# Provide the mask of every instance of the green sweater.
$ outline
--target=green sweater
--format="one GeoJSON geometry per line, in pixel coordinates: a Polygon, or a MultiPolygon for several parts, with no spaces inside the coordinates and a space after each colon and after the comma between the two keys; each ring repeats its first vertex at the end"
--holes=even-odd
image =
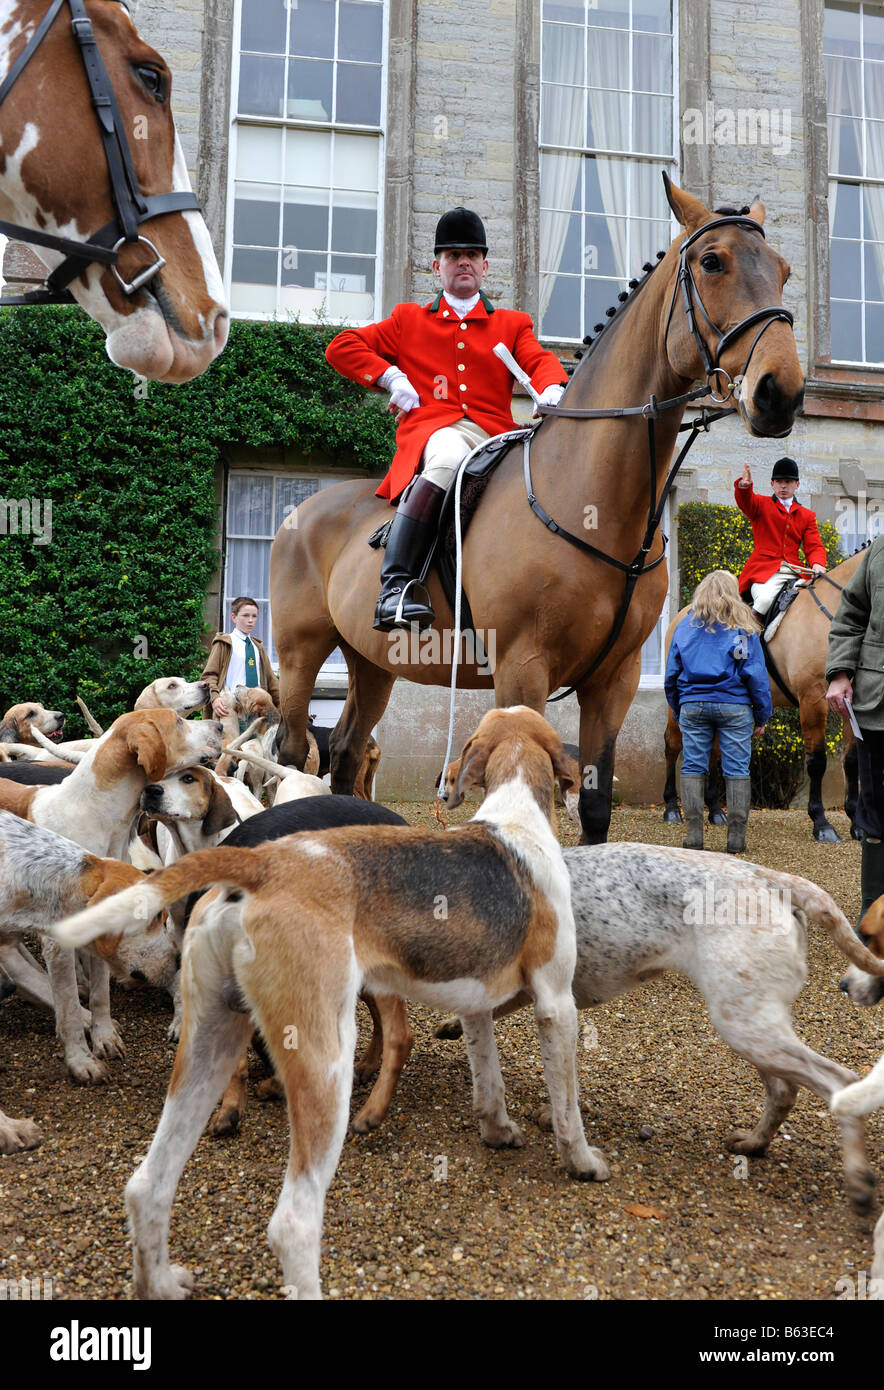
{"type": "Polygon", "coordinates": [[[830,681],[841,672],[847,674],[854,684],[853,706],[859,725],[873,731],[884,730],[884,537],[879,537],[871,545],[850,581],[845,587],[831,627],[825,677],[830,681]]]}

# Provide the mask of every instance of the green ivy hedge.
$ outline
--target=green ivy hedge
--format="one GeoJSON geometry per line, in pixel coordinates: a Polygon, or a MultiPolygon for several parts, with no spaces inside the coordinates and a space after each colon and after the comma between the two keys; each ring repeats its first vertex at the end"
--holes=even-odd
{"type": "MultiPolygon", "coordinates": [[[[738,576],[752,552],[752,533],[750,520],[735,506],[693,502],[684,504],[678,511],[678,537],[681,580],[681,605],[688,604],[697,585],[705,575],[716,569],[726,569],[738,576]]],[[[798,711],[791,708],[775,709],[760,740],[753,740],[753,754],[750,767],[753,804],[774,809],[786,809],[797,793],[805,775],[805,756],[798,711]]],[[[826,550],[828,567],[832,568],[845,558],[837,529],[828,521],[819,524],[820,535],[826,550]]],[[[841,719],[830,715],[827,726],[826,751],[828,758],[840,751],[842,728],[841,719]]]]}
{"type": "MultiPolygon", "coordinates": [[[[35,534],[0,534],[0,712],[14,702],[36,699],[68,713],[71,737],[86,731],[73,702],[79,692],[105,726],[127,707],[143,686],[163,674],[195,675],[203,668],[204,597],[217,560],[214,470],[225,445],[290,447],[306,454],[320,450],[341,466],[375,475],[387,466],[394,447],[395,424],[380,402],[329,368],[323,352],[334,330],[291,323],[232,323],[228,347],[203,376],[184,386],[141,385],[107,360],[102,330],[77,309],[17,308],[0,311],[0,498],[51,501],[51,543],[39,546],[35,534]]],[[[5,509],[0,508],[0,528],[6,529],[5,509]]]]}

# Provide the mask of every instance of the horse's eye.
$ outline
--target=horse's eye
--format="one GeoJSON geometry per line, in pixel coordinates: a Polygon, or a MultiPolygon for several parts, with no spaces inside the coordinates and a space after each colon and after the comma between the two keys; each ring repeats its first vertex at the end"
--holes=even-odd
{"type": "Polygon", "coordinates": [[[719,257],[714,253],[709,252],[703,255],[700,260],[700,264],[704,270],[710,273],[716,273],[723,270],[723,266],[719,257]]]}
{"type": "Polygon", "coordinates": [[[137,66],[135,70],[137,76],[143,87],[159,102],[164,102],[167,94],[167,84],[165,74],[156,68],[145,66],[137,66]]]}

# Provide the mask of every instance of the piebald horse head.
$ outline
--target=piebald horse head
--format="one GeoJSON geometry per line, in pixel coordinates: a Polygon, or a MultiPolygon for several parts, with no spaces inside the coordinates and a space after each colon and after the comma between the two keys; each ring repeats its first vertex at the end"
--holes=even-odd
{"type": "MultiPolygon", "coordinates": [[[[83,243],[115,218],[111,178],[80,50],[72,32],[69,11],[63,7],[0,106],[0,218],[83,243]]],[[[221,278],[205,222],[197,211],[177,211],[150,218],[138,228],[167,264],[144,285],[128,295],[110,265],[88,264],[69,284],[75,300],[105,330],[107,353],[114,363],[150,379],[178,383],[202,373],[226,344],[228,321],[221,278]]],[[[85,6],[118,108],[140,190],[144,196],[191,189],[171,110],[171,73],[161,56],[141,39],[127,10],[118,0],[85,0],[85,6]]],[[[9,72],[49,9],[49,0],[0,0],[0,82],[9,72]]],[[[157,257],[142,240],[121,246],[117,268],[123,281],[132,283],[157,257]]],[[[51,272],[66,259],[62,251],[37,246],[36,253],[51,272]]]]}

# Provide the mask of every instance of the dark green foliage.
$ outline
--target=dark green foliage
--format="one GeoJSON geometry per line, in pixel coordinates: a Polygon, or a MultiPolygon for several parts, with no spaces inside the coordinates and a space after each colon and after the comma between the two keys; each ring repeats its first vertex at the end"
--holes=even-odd
{"type": "Polygon", "coordinates": [[[78,692],[105,726],[124,710],[143,686],[164,673],[195,677],[203,666],[203,598],[217,561],[214,470],[226,444],[323,452],[333,464],[374,474],[385,470],[393,451],[395,426],[379,398],[339,376],[325,363],[324,348],[335,330],[294,324],[233,322],[226,351],[202,377],[183,386],[141,385],[107,360],[102,330],[75,308],[27,308],[0,312],[0,499],[49,499],[52,505],[51,544],[37,545],[35,534],[0,534],[0,712],[17,701],[36,699],[67,712],[71,737],[85,731],[73,701],[78,692]],[[144,638],[148,659],[135,655],[144,638]]]}

